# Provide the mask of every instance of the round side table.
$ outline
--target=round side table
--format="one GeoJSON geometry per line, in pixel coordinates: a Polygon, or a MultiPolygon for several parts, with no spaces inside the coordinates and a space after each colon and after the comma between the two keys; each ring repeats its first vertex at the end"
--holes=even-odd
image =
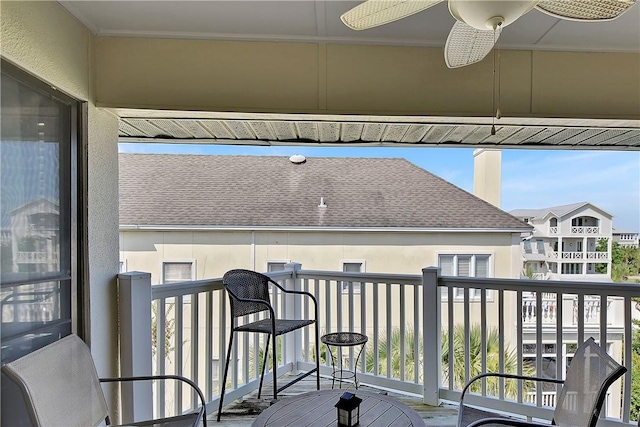
{"type": "Polygon", "coordinates": [[[356,390],[358,387],[356,369],[359,359],[368,340],[367,336],[359,333],[351,332],[338,332],[322,335],[321,342],[327,345],[332,361],[332,388],[333,390],[336,379],[339,383],[340,389],[343,381],[347,379],[353,378],[356,390]],[[347,369],[343,369],[342,356],[342,348],[345,347],[360,346],[360,350],[357,355],[353,371],[347,369]],[[336,369],[336,358],[330,347],[337,347],[337,353],[339,361],[339,369],[336,369]]]}

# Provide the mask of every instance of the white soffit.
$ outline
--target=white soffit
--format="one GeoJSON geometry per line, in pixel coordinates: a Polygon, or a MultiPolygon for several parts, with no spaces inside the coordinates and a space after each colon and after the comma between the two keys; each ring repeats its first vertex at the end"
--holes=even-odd
{"type": "Polygon", "coordinates": [[[605,120],[530,118],[504,118],[495,121],[496,135],[491,135],[492,119],[487,117],[441,117],[329,115],[232,113],[126,109],[116,109],[120,118],[119,131],[119,142],[158,143],[201,143],[214,144],[257,145],[396,146],[494,147],[511,148],[640,150],[640,120],[605,120]]]}

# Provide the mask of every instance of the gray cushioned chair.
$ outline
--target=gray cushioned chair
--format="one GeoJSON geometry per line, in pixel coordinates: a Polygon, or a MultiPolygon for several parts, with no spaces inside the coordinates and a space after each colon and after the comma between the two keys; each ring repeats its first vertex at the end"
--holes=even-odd
{"type": "Polygon", "coordinates": [[[318,317],[318,307],[316,298],[308,292],[287,290],[267,276],[251,270],[235,269],[227,272],[223,277],[223,284],[229,296],[230,301],[232,325],[222,384],[217,420],[220,421],[225,391],[226,382],[235,332],[251,332],[268,334],[264,352],[263,361],[258,397],[260,398],[270,341],[273,335],[274,344],[272,352],[273,380],[273,397],[277,400],[277,393],[308,376],[316,372],[316,384],[318,391],[320,387],[319,366],[319,333],[317,321],[318,317]],[[276,337],[313,324],[315,324],[315,356],[316,366],[312,369],[279,388],[277,386],[277,352],[276,337]],[[286,294],[294,294],[306,296],[311,299],[314,305],[314,319],[277,319],[270,301],[269,290],[270,286],[275,286],[286,294]],[[262,312],[267,312],[269,317],[254,322],[238,325],[237,319],[247,315],[262,312]]]}
{"type": "Polygon", "coordinates": [[[126,424],[130,426],[177,427],[198,426],[202,423],[206,427],[204,396],[196,384],[187,378],[171,375],[112,378],[99,379],[96,370],[90,350],[78,336],[72,334],[44,347],[2,366],[2,372],[15,383],[22,393],[32,425],[36,427],[53,426],[96,426],[106,424],[111,425],[106,401],[100,383],[109,382],[163,380],[177,380],[189,384],[199,396],[202,405],[196,411],[173,417],[126,424]]]}
{"type": "Polygon", "coordinates": [[[552,424],[564,427],[595,427],[606,396],[607,388],[626,372],[626,368],[620,365],[605,352],[591,337],[578,347],[570,363],[565,380],[561,380],[505,374],[488,373],[479,375],[470,380],[463,390],[460,403],[458,422],[458,427],[473,427],[491,425],[504,425],[520,427],[547,426],[543,424],[501,417],[497,415],[475,409],[465,405],[464,400],[466,394],[474,382],[491,376],[514,379],[563,384],[557,396],[552,424]]]}

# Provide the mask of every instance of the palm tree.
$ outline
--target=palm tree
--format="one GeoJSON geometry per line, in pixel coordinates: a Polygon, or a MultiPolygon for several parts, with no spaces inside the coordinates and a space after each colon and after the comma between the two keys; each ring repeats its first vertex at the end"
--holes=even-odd
{"type": "MultiPolygon", "coordinates": [[[[391,371],[390,376],[396,378],[400,378],[401,344],[404,340],[405,345],[404,348],[405,353],[404,360],[404,374],[406,379],[415,379],[415,360],[414,355],[415,335],[411,326],[405,327],[405,335],[403,341],[399,328],[394,328],[391,333],[391,371]]],[[[387,362],[388,346],[386,333],[383,332],[378,339],[378,375],[387,376],[387,362]]],[[[366,372],[373,373],[375,364],[374,361],[374,353],[375,349],[368,349],[366,352],[366,372]]],[[[419,365],[422,366],[422,339],[420,336],[417,343],[419,351],[419,365]]],[[[422,369],[419,369],[418,376],[418,381],[422,381],[422,369]]]]}
{"type": "MultiPolygon", "coordinates": [[[[461,389],[465,386],[465,331],[463,325],[455,325],[453,336],[453,367],[454,387],[461,389]]],[[[472,325],[469,331],[469,373],[471,377],[482,373],[482,352],[481,329],[479,325],[472,325]]],[[[499,360],[500,350],[498,329],[492,328],[487,331],[486,344],[486,372],[499,372],[499,360]]],[[[442,335],[442,341],[441,345],[442,353],[443,373],[446,381],[449,377],[451,367],[449,353],[449,335],[445,330],[442,335]]],[[[505,344],[504,357],[504,373],[517,373],[517,355],[514,349],[509,348],[505,344]]],[[[504,384],[505,396],[511,398],[517,397],[518,383],[513,380],[506,380],[504,384]]],[[[499,380],[495,378],[487,378],[487,394],[498,396],[501,389],[499,380]]],[[[535,372],[532,365],[525,362],[522,367],[524,375],[531,375],[535,372]]],[[[471,391],[480,392],[481,382],[477,382],[472,386],[471,391]]],[[[533,384],[526,381],[523,386],[525,392],[532,388],[533,384]]]]}

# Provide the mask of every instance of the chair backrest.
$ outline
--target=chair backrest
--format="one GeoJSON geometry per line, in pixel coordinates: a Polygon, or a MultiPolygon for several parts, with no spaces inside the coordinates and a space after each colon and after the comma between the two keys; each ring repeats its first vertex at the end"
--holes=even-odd
{"type": "Polygon", "coordinates": [[[236,318],[242,316],[267,310],[267,307],[263,304],[259,304],[241,301],[235,298],[233,294],[240,298],[247,298],[256,299],[264,301],[270,305],[269,290],[269,277],[255,271],[239,269],[235,269],[227,272],[223,277],[223,283],[228,292],[230,300],[232,318],[236,318]]]}
{"type": "Polygon", "coordinates": [[[570,363],[564,384],[557,398],[557,403],[554,414],[554,423],[559,426],[576,426],[595,427],[609,387],[615,381],[626,372],[626,368],[620,365],[605,352],[592,338],[590,338],[578,347],[570,363]]]}
{"type": "Polygon", "coordinates": [[[70,335],[12,362],[2,365],[2,372],[16,383],[22,392],[33,425],[37,427],[44,426],[96,426],[102,423],[108,415],[108,410],[89,348],[77,335],[70,335]]]}

